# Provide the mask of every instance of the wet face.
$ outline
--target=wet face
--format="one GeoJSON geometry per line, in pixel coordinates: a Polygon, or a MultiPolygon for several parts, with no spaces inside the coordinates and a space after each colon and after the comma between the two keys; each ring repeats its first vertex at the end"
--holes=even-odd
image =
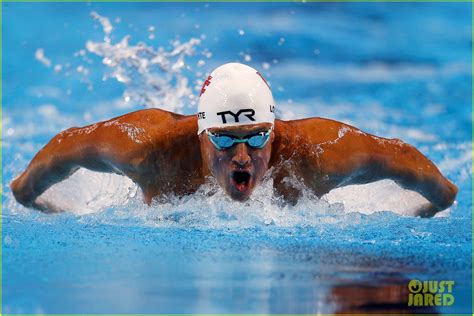
{"type": "MultiPolygon", "coordinates": [[[[235,143],[232,147],[225,149],[217,149],[215,145],[210,141],[205,131],[199,135],[202,156],[204,165],[217,180],[219,184],[230,196],[233,200],[243,201],[247,200],[255,187],[260,183],[267,169],[271,154],[271,146],[274,139],[274,131],[270,135],[270,139],[263,148],[253,148],[246,143],[235,143]]],[[[259,133],[268,131],[272,125],[268,123],[221,128],[213,128],[208,130],[213,134],[224,135],[242,139],[259,133]]]]}

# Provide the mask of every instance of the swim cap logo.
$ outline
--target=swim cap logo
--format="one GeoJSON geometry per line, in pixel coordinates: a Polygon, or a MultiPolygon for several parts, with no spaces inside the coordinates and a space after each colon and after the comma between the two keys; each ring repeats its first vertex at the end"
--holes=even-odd
{"type": "Polygon", "coordinates": [[[452,293],[454,284],[454,281],[450,280],[436,281],[431,280],[429,281],[421,281],[416,279],[412,280],[408,283],[409,297],[408,302],[408,306],[450,306],[454,304],[454,297],[452,293]]]}
{"type": "Polygon", "coordinates": [[[222,120],[223,124],[226,124],[227,122],[226,115],[229,115],[234,118],[235,123],[238,123],[239,121],[239,116],[244,113],[248,113],[249,114],[244,114],[249,120],[254,121],[255,121],[254,117],[253,116],[255,115],[255,111],[252,109],[243,109],[241,110],[240,110],[236,113],[231,112],[233,111],[225,111],[216,113],[217,115],[221,115],[222,120]]]}
{"type": "Polygon", "coordinates": [[[200,96],[202,96],[202,94],[206,91],[206,87],[210,85],[212,77],[210,74],[203,84],[202,88],[201,89],[200,96]]]}

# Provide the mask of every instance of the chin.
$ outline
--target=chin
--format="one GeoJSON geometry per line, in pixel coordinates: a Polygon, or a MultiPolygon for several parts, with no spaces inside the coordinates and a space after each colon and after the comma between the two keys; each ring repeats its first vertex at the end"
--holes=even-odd
{"type": "Polygon", "coordinates": [[[228,192],[228,194],[233,200],[241,202],[244,202],[248,200],[250,196],[251,192],[252,191],[246,192],[236,192],[232,190],[231,192],[228,192]]]}

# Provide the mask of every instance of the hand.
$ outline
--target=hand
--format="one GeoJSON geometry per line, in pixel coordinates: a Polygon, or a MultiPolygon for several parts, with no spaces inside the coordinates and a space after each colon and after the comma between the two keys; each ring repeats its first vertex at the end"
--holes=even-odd
{"type": "Polygon", "coordinates": [[[418,208],[415,212],[415,216],[419,216],[423,218],[431,217],[435,215],[435,214],[444,210],[451,206],[454,202],[458,189],[452,182],[445,178],[442,178],[440,187],[437,193],[432,200],[437,202],[437,204],[430,202],[424,204],[418,208]]]}
{"type": "Polygon", "coordinates": [[[443,210],[429,202],[424,204],[417,209],[415,211],[414,216],[419,216],[423,218],[427,218],[432,217],[438,212],[439,212],[443,210]]]}
{"type": "Polygon", "coordinates": [[[452,183],[451,181],[446,178],[443,177],[441,181],[440,180],[441,184],[440,187],[434,200],[436,204],[437,207],[441,210],[443,210],[449,207],[454,203],[458,190],[457,186],[452,183]]]}
{"type": "Polygon", "coordinates": [[[31,207],[35,195],[34,193],[30,186],[25,183],[25,180],[26,176],[24,171],[23,173],[14,179],[11,184],[11,188],[13,195],[18,202],[27,207],[31,207]]]}

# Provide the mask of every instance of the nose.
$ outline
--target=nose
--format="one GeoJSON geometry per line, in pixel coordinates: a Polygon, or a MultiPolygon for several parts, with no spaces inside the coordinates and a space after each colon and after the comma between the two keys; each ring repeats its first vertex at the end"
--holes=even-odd
{"type": "Polygon", "coordinates": [[[232,163],[241,168],[246,166],[247,165],[251,162],[251,158],[249,155],[247,146],[243,143],[239,143],[241,144],[237,144],[235,149],[233,158],[232,159],[232,163]]]}

